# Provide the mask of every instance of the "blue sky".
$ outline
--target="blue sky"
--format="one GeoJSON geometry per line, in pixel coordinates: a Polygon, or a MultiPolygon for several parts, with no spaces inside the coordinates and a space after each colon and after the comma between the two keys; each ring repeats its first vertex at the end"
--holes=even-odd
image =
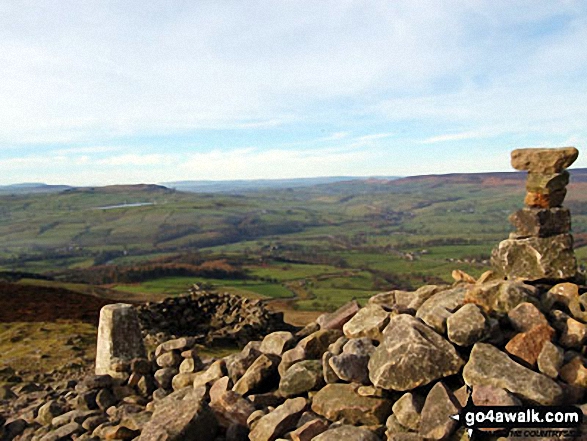
{"type": "MultiPolygon", "coordinates": [[[[301,0],[245,1],[215,0],[150,2],[138,1],[3,0],[0,4],[0,184],[39,182],[90,185],[208,179],[215,180],[349,175],[366,176],[509,170],[509,153],[513,148],[574,145],[582,151],[587,137],[587,2],[581,1],[391,1],[301,0]]],[[[587,167],[587,150],[574,166],[587,167]]]]}

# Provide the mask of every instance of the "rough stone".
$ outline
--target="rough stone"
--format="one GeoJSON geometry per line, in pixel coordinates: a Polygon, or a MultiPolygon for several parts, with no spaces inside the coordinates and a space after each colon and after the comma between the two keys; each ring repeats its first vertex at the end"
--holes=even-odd
{"type": "Polygon", "coordinates": [[[505,350],[510,354],[525,362],[530,366],[534,366],[540,353],[546,342],[551,341],[556,331],[546,324],[540,324],[535,326],[528,331],[517,334],[509,341],[505,347],[505,350]]]}
{"type": "Polygon", "coordinates": [[[291,433],[291,437],[292,441],[310,441],[320,434],[324,432],[328,429],[328,423],[321,419],[315,418],[305,423],[292,432],[291,433]]]}
{"type": "Polygon", "coordinates": [[[477,285],[469,288],[465,295],[464,303],[472,303],[480,307],[485,313],[491,313],[506,314],[521,303],[530,302],[538,297],[538,292],[535,287],[520,282],[502,281],[489,282],[482,285],[477,285]]]}
{"type": "Polygon", "coordinates": [[[452,345],[441,336],[418,320],[410,315],[403,314],[393,317],[384,332],[384,340],[372,355],[368,365],[370,379],[375,386],[390,390],[405,391],[427,384],[437,379],[456,374],[462,366],[463,362],[452,345]]]}
{"type": "Polygon", "coordinates": [[[144,427],[137,441],[188,441],[213,440],[217,432],[217,424],[216,419],[213,413],[205,403],[194,399],[180,400],[172,399],[170,396],[160,401],[156,407],[151,419],[144,427]]]}
{"type": "Polygon", "coordinates": [[[193,387],[197,388],[210,385],[219,379],[226,375],[226,366],[224,360],[217,360],[204,371],[199,372],[194,376],[193,387]]]}
{"type": "Polygon", "coordinates": [[[136,357],[146,358],[146,353],[136,310],[131,305],[118,303],[104,306],[101,310],[98,330],[96,363],[95,372],[97,375],[108,374],[112,362],[116,359],[127,361],[129,362],[136,357]]]}
{"type": "Polygon", "coordinates": [[[356,338],[350,339],[344,344],[342,349],[342,353],[347,354],[351,354],[359,356],[370,356],[374,352],[376,348],[373,344],[372,340],[367,337],[362,337],[360,338],[356,338]]]}
{"type": "Polygon", "coordinates": [[[585,343],[587,339],[587,325],[584,324],[578,321],[573,318],[568,318],[564,327],[562,334],[559,339],[560,345],[566,348],[576,348],[580,349],[585,343]]]}
{"type": "Polygon", "coordinates": [[[178,374],[178,370],[175,368],[163,368],[156,371],[154,375],[154,378],[157,384],[160,388],[167,389],[171,388],[172,380],[174,376],[178,374]]]}
{"type": "Polygon", "coordinates": [[[517,149],[511,152],[511,164],[514,169],[523,171],[527,171],[535,173],[560,173],[574,163],[578,156],[579,152],[575,147],[565,147],[561,148],[533,148],[517,149]]]}
{"type": "Polygon", "coordinates": [[[254,405],[244,398],[235,392],[231,391],[226,391],[211,402],[210,406],[216,417],[220,425],[227,428],[232,424],[236,424],[245,427],[247,426],[247,421],[250,416],[255,410],[254,405]]]}
{"type": "Polygon", "coordinates": [[[289,431],[295,428],[296,424],[305,408],[306,410],[307,402],[303,397],[298,398],[288,399],[281,405],[271,412],[263,416],[257,421],[249,435],[250,441],[272,441],[289,431]]]}
{"type": "Polygon", "coordinates": [[[394,404],[392,408],[394,414],[401,425],[416,432],[419,428],[423,404],[422,401],[411,392],[407,392],[398,399],[394,404]]]}
{"type": "Polygon", "coordinates": [[[526,207],[513,213],[509,218],[510,223],[516,228],[516,234],[521,237],[547,237],[569,233],[571,229],[571,219],[570,210],[563,208],[553,208],[549,209],[531,208],[526,207]]]}
{"type": "Polygon", "coordinates": [[[271,354],[281,356],[287,350],[291,349],[295,345],[296,341],[295,337],[291,332],[285,331],[277,331],[267,335],[263,340],[261,345],[259,349],[261,353],[267,354],[271,354]]]}
{"type": "Polygon", "coordinates": [[[327,350],[329,345],[337,341],[342,335],[342,331],[339,329],[327,329],[318,331],[301,340],[297,346],[304,350],[306,358],[311,359],[317,359],[321,358],[322,354],[327,350]]]}
{"type": "Polygon", "coordinates": [[[388,323],[390,314],[381,307],[375,304],[369,304],[364,308],[360,309],[355,316],[348,321],[343,327],[343,332],[347,338],[354,338],[367,337],[381,342],[382,336],[382,331],[388,323]]]}
{"type": "Polygon", "coordinates": [[[286,397],[290,397],[302,394],[311,390],[315,390],[321,387],[324,383],[322,365],[321,360],[304,360],[290,367],[281,378],[279,385],[279,390],[282,395],[286,397]]]}
{"type": "Polygon", "coordinates": [[[262,353],[260,350],[262,343],[258,342],[249,342],[240,353],[230,355],[224,358],[228,375],[233,382],[235,382],[244,375],[245,372],[262,353]]]}
{"type": "Polygon", "coordinates": [[[494,386],[473,386],[472,398],[473,402],[476,406],[520,406],[522,405],[521,401],[505,389],[493,387],[494,386]]]}
{"type": "Polygon", "coordinates": [[[321,315],[316,321],[320,325],[320,329],[335,329],[342,330],[343,326],[359,311],[360,307],[358,303],[354,300],[350,301],[339,308],[334,312],[321,315]]]}
{"type": "Polygon", "coordinates": [[[171,385],[173,390],[175,391],[186,387],[193,386],[193,383],[198,373],[179,373],[173,377],[171,385]]]}
{"type": "Polygon", "coordinates": [[[62,426],[40,438],[40,441],[57,441],[66,439],[71,436],[79,433],[83,431],[83,427],[79,423],[75,422],[71,422],[62,426]]]}
{"type": "Polygon", "coordinates": [[[570,385],[579,386],[583,388],[587,388],[587,369],[584,365],[580,357],[578,355],[568,363],[561,367],[559,374],[561,378],[570,385]]]}
{"type": "Polygon", "coordinates": [[[372,432],[364,428],[350,425],[343,425],[335,428],[330,429],[315,437],[312,441],[338,441],[342,440],[363,441],[380,441],[380,438],[378,437],[372,432]]]}
{"type": "Polygon", "coordinates": [[[487,334],[488,327],[486,318],[478,307],[473,304],[465,304],[447,319],[447,334],[450,341],[462,347],[470,346],[479,341],[487,334]]]}
{"type": "Polygon", "coordinates": [[[157,357],[156,362],[159,367],[164,368],[177,368],[180,364],[182,360],[181,356],[175,351],[166,352],[157,357]]]}
{"type": "Polygon", "coordinates": [[[280,360],[278,356],[262,354],[262,355],[258,357],[245,373],[235,384],[233,388],[234,391],[244,396],[251,393],[260,391],[265,385],[271,381],[276,374],[278,365],[280,360]]]}
{"type": "Polygon", "coordinates": [[[565,170],[560,173],[538,173],[532,172],[528,173],[526,181],[526,190],[529,192],[534,192],[547,194],[565,189],[569,182],[569,172],[565,170]]]}
{"type": "Polygon", "coordinates": [[[457,269],[452,271],[451,275],[455,282],[458,283],[469,283],[473,284],[476,283],[476,279],[471,276],[465,272],[457,269]]]}
{"type": "Polygon", "coordinates": [[[392,403],[387,399],[375,397],[365,397],[358,394],[357,392],[359,385],[355,384],[328,384],[314,395],[312,403],[312,410],[316,413],[332,421],[336,421],[342,419],[351,424],[374,425],[383,424],[391,412],[392,403]]]}
{"type": "Polygon", "coordinates": [[[163,353],[166,352],[176,351],[180,352],[192,347],[193,347],[196,341],[193,337],[183,337],[175,339],[168,340],[160,344],[156,349],[155,354],[157,357],[163,353]]]}
{"type": "Polygon", "coordinates": [[[562,391],[559,385],[546,376],[535,372],[515,362],[504,353],[490,344],[478,343],[472,349],[469,360],[463,370],[463,378],[468,385],[475,386],[490,386],[505,389],[531,403],[542,405],[554,405],[559,404],[562,398],[562,391]]]}
{"type": "Polygon", "coordinates": [[[458,424],[451,416],[457,414],[460,409],[460,405],[452,393],[442,382],[437,382],[427,395],[422,411],[419,429],[419,434],[426,439],[438,440],[445,439],[453,432],[458,424]]]}
{"type": "Polygon", "coordinates": [[[463,286],[458,286],[450,290],[438,292],[432,296],[421,305],[415,316],[420,319],[433,329],[440,333],[446,333],[446,320],[458,309],[463,305],[465,297],[466,288],[463,286]]]}
{"type": "Polygon", "coordinates": [[[200,358],[198,356],[194,357],[184,358],[179,367],[179,373],[194,373],[199,371],[203,368],[203,364],[200,358]]]}
{"type": "Polygon", "coordinates": [[[492,263],[494,267],[503,272],[508,279],[518,279],[529,281],[548,280],[552,281],[570,279],[575,278],[577,271],[577,264],[573,250],[573,240],[570,234],[562,234],[545,238],[533,237],[503,240],[492,252],[492,263]]]}
{"type": "Polygon", "coordinates": [[[369,382],[368,369],[369,356],[344,353],[333,357],[329,361],[329,365],[336,376],[340,379],[346,382],[350,382],[366,384],[369,382]]]}
{"type": "Polygon", "coordinates": [[[513,328],[519,332],[526,332],[538,325],[548,325],[548,321],[542,312],[532,303],[525,302],[520,304],[508,312],[508,319],[513,328]]]}
{"type": "Polygon", "coordinates": [[[564,351],[551,342],[546,342],[537,358],[538,369],[544,374],[551,378],[557,378],[560,369],[564,360],[564,351]]]}
{"type": "Polygon", "coordinates": [[[65,411],[64,406],[60,403],[54,400],[50,400],[44,404],[39,408],[37,417],[35,419],[39,424],[44,425],[49,425],[54,418],[64,413],[65,411]]]}
{"type": "Polygon", "coordinates": [[[527,192],[525,197],[524,202],[527,206],[531,208],[544,209],[548,209],[557,207],[561,206],[566,196],[567,190],[563,189],[548,193],[538,192],[527,192]]]}
{"type": "Polygon", "coordinates": [[[323,376],[325,383],[329,384],[338,382],[340,380],[331,366],[329,362],[334,356],[329,350],[323,354],[322,361],[323,376]]]}

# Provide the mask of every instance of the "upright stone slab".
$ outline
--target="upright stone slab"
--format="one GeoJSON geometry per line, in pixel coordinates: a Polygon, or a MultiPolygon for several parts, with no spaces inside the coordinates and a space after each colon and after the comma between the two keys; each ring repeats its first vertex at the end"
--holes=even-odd
{"type": "Polygon", "coordinates": [[[138,317],[136,311],[131,305],[119,303],[104,306],[101,310],[98,331],[95,374],[102,375],[110,373],[110,365],[115,361],[124,361],[129,362],[135,358],[146,358],[146,353],[141,333],[138,317]]]}
{"type": "Polygon", "coordinates": [[[527,193],[524,201],[526,206],[509,217],[517,232],[511,234],[509,239],[502,242],[492,252],[492,263],[496,270],[510,280],[537,281],[543,280],[554,282],[574,279],[577,274],[577,264],[573,249],[573,239],[570,234],[571,220],[569,210],[560,207],[567,193],[566,186],[569,181],[569,174],[566,170],[578,157],[578,151],[574,146],[555,149],[520,149],[512,151],[511,164],[516,169],[528,172],[526,184],[527,193]]]}

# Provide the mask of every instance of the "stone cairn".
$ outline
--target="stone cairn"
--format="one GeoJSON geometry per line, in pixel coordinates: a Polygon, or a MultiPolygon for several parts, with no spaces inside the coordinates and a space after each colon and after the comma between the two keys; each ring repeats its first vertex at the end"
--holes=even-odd
{"type": "Polygon", "coordinates": [[[529,281],[547,280],[552,281],[574,280],[577,275],[577,264],[573,250],[573,239],[570,233],[571,225],[571,216],[569,210],[561,206],[567,192],[566,187],[569,181],[569,173],[565,170],[578,158],[578,150],[573,147],[554,149],[520,149],[512,151],[511,162],[515,169],[528,172],[526,184],[527,193],[525,199],[526,207],[512,214],[509,219],[516,229],[509,239],[502,242],[494,250],[492,257],[493,266],[508,279],[519,279],[529,281]]]}
{"type": "MultiPolygon", "coordinates": [[[[0,439],[52,441],[60,440],[219,441],[408,441],[444,440],[461,441],[468,439],[464,428],[452,419],[470,399],[477,405],[505,406],[520,405],[574,405],[587,414],[587,296],[584,286],[564,280],[575,274],[563,268],[560,281],[549,275],[560,275],[553,259],[547,272],[524,279],[524,273],[499,274],[489,270],[477,279],[457,270],[453,272],[453,285],[426,285],[412,292],[396,290],[374,295],[363,308],[355,300],[299,330],[273,332],[247,343],[243,350],[223,357],[207,358],[198,353],[194,337],[182,337],[160,343],[150,359],[141,358],[127,345],[129,353],[112,356],[107,374],[91,375],[64,385],[23,385],[0,389],[4,398],[0,398],[0,439]]],[[[513,238],[521,248],[526,239],[547,239],[568,234],[566,216],[556,209],[561,199],[553,207],[528,209],[515,217],[530,216],[525,228],[534,233],[513,238]]],[[[561,173],[573,155],[552,151],[537,156],[557,164],[553,169],[540,168],[540,173],[561,173]]],[[[114,327],[103,335],[113,340],[120,337],[114,327]]],[[[114,347],[113,342],[100,341],[108,347],[114,347]]]]}

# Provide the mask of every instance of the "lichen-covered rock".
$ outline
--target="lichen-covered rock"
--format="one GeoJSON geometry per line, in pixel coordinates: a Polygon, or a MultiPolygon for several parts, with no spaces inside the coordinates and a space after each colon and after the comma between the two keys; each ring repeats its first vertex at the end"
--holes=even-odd
{"type": "Polygon", "coordinates": [[[535,173],[560,173],[574,163],[580,152],[574,147],[564,147],[562,148],[527,148],[514,150],[511,154],[511,164],[514,169],[523,171],[527,171],[535,173]]]}
{"type": "Polygon", "coordinates": [[[503,273],[508,279],[530,281],[548,280],[553,281],[573,279],[577,273],[577,264],[573,250],[573,240],[570,234],[561,234],[545,238],[533,237],[503,240],[492,252],[492,265],[503,273]]]}
{"type": "Polygon", "coordinates": [[[311,390],[316,390],[324,384],[322,362],[319,360],[306,360],[295,364],[289,368],[281,378],[279,385],[279,390],[283,396],[290,397],[302,394],[311,390]]]}
{"type": "Polygon", "coordinates": [[[463,362],[450,342],[448,341],[417,319],[407,314],[402,314],[392,318],[384,333],[384,340],[372,355],[368,365],[370,378],[373,384],[384,389],[400,391],[410,390],[429,383],[433,381],[459,372],[463,362]]]}
{"type": "Polygon", "coordinates": [[[251,441],[271,441],[275,440],[289,431],[294,429],[302,413],[308,407],[305,398],[299,397],[286,400],[283,404],[279,406],[274,410],[260,418],[255,424],[253,429],[248,436],[251,441]]]}
{"type": "Polygon", "coordinates": [[[450,290],[438,292],[432,296],[421,305],[415,316],[420,319],[433,329],[440,333],[446,332],[446,320],[458,309],[463,305],[465,297],[466,287],[462,286],[458,286],[450,290]]]}
{"type": "Polygon", "coordinates": [[[483,284],[470,287],[466,293],[464,303],[471,303],[477,305],[486,313],[496,313],[500,315],[508,314],[513,309],[522,303],[537,301],[538,295],[538,290],[533,286],[524,283],[513,281],[502,281],[494,281],[483,284]]]}
{"type": "Polygon", "coordinates": [[[571,220],[570,211],[565,208],[553,208],[549,209],[531,208],[526,207],[510,215],[509,220],[516,229],[516,234],[521,237],[548,237],[556,235],[569,233],[571,228],[571,220]]]}
{"type": "Polygon", "coordinates": [[[450,341],[462,347],[470,346],[484,338],[488,331],[488,326],[486,318],[478,307],[473,304],[466,304],[453,314],[447,320],[447,335],[450,341]]]}
{"type": "Polygon", "coordinates": [[[555,333],[555,331],[547,324],[539,324],[527,331],[517,334],[509,341],[505,347],[506,351],[513,356],[525,362],[530,366],[534,366],[541,351],[545,344],[551,341],[555,333]]]}
{"type": "Polygon", "coordinates": [[[546,376],[535,372],[517,363],[500,350],[489,344],[477,343],[473,348],[468,361],[463,370],[463,378],[468,385],[475,386],[491,386],[508,390],[516,395],[529,402],[541,405],[555,405],[560,403],[563,395],[562,390],[558,384],[546,376]]]}
{"type": "Polygon", "coordinates": [[[372,425],[383,424],[391,412],[392,402],[384,398],[372,397],[367,397],[359,395],[357,391],[359,385],[355,384],[340,384],[329,384],[316,393],[312,402],[312,410],[318,414],[332,421],[336,421],[342,419],[351,424],[372,425]]]}

